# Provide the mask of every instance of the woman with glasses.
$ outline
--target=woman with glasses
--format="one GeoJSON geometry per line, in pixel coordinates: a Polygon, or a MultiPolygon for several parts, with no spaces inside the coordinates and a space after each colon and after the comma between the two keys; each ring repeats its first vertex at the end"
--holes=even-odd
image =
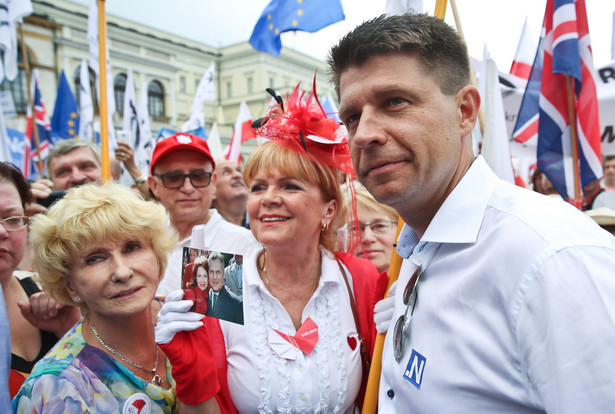
{"type": "MultiPolygon", "coordinates": [[[[397,213],[392,207],[382,204],[375,200],[371,194],[363,187],[356,188],[357,212],[357,216],[358,226],[353,223],[349,223],[348,228],[356,242],[356,247],[354,251],[355,256],[368,259],[376,266],[379,272],[388,271],[388,269],[395,241],[397,225],[397,213]]],[[[351,199],[347,196],[345,199],[348,209],[351,209],[351,199]]]]}
{"type": "MultiPolygon", "coordinates": [[[[368,362],[375,334],[373,315],[372,298],[377,272],[370,262],[336,250],[339,245],[338,231],[345,223],[340,182],[341,173],[354,175],[344,128],[329,118],[311,94],[305,98],[297,88],[285,103],[277,96],[278,104],[270,109],[267,118],[256,122],[258,135],[270,139],[255,150],[245,165],[243,178],[249,189],[248,212],[252,232],[259,244],[243,256],[243,282],[244,325],[220,321],[222,340],[212,339],[218,364],[227,368],[219,380],[223,395],[230,393],[231,405],[241,413],[274,412],[307,412],[354,413],[362,397],[361,389],[368,374],[368,362]]],[[[183,363],[201,367],[200,362],[183,358],[183,363]]],[[[166,312],[166,306],[180,306],[168,301],[160,313],[166,312]]]]}
{"type": "Polygon", "coordinates": [[[155,315],[160,307],[154,296],[167,262],[167,254],[177,242],[177,235],[168,225],[168,216],[164,208],[157,203],[143,200],[135,191],[115,182],[102,185],[91,184],[73,188],[44,215],[37,215],[31,226],[31,239],[35,267],[39,272],[43,288],[60,303],[79,305],[84,316],[36,366],[12,402],[16,413],[82,413],[137,413],[176,413],[179,407],[169,364],[154,340],[155,315]]]}
{"type": "Polygon", "coordinates": [[[31,276],[18,278],[15,272],[24,254],[26,247],[28,218],[24,215],[25,208],[31,198],[29,186],[17,167],[7,162],[0,162],[0,279],[10,325],[11,351],[11,369],[9,377],[9,389],[11,397],[15,395],[37,361],[41,359],[67,330],[78,321],[80,314],[78,308],[59,304],[41,291],[31,276]]]}

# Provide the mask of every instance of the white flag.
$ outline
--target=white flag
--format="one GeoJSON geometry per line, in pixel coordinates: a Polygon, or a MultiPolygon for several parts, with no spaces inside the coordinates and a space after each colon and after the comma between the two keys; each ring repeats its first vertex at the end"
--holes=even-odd
{"type": "Polygon", "coordinates": [[[615,60],[615,10],[613,13],[612,36],[611,55],[611,59],[614,60],[615,60]]]}
{"type": "Polygon", "coordinates": [[[538,41],[532,34],[527,23],[527,17],[523,26],[521,35],[510,71],[510,73],[526,80],[529,79],[535,56],[538,43],[538,41]]]}
{"type": "Polygon", "coordinates": [[[386,0],[385,10],[385,14],[390,15],[401,15],[407,13],[415,13],[415,14],[423,12],[423,0],[386,0]]]}
{"type": "Polygon", "coordinates": [[[485,62],[484,83],[485,87],[483,95],[483,106],[485,113],[485,118],[482,149],[481,153],[490,167],[496,174],[500,178],[514,184],[515,180],[511,158],[511,154],[505,118],[503,102],[500,87],[497,67],[494,60],[486,53],[485,62]]]}
{"type": "Polygon", "coordinates": [[[128,142],[134,150],[135,147],[135,142],[137,141],[138,131],[137,104],[134,83],[134,78],[132,68],[128,68],[124,95],[123,110],[123,124],[122,126],[123,130],[129,134],[129,138],[128,142]]]}
{"type": "Polygon", "coordinates": [[[141,90],[137,108],[137,117],[139,124],[139,138],[138,142],[135,142],[135,162],[143,174],[148,175],[149,169],[149,164],[155,143],[154,144],[149,121],[148,104],[148,99],[147,88],[142,87],[141,90]]]}
{"type": "Polygon", "coordinates": [[[12,82],[16,77],[18,73],[17,59],[18,55],[18,44],[16,30],[17,24],[21,22],[22,18],[29,15],[33,12],[32,5],[30,0],[0,0],[0,49],[3,53],[3,61],[0,61],[0,83],[5,77],[12,82]]]}
{"type": "MultiPolygon", "coordinates": [[[[138,138],[139,130],[138,130],[137,107],[134,84],[134,79],[132,69],[128,67],[124,94],[123,111],[123,120],[122,129],[125,134],[124,140],[132,147],[135,152],[135,160],[136,158],[136,153],[135,142],[138,138]]],[[[130,186],[132,185],[133,179],[127,170],[123,169],[122,170],[120,181],[123,184],[130,186]]]]}
{"type": "Polygon", "coordinates": [[[202,111],[203,105],[206,100],[215,100],[216,96],[215,83],[215,64],[213,60],[198,85],[193,101],[189,118],[181,128],[184,132],[196,129],[204,125],[204,116],[201,111],[202,111]]]}
{"type": "Polygon", "coordinates": [[[80,86],[79,91],[80,113],[79,138],[93,143],[93,129],[94,113],[89,74],[88,65],[85,59],[81,61],[80,74],[80,86]]]}
{"type": "Polygon", "coordinates": [[[11,162],[12,160],[11,153],[8,146],[10,141],[7,131],[3,113],[0,109],[0,161],[7,161],[11,162]]]}
{"type": "Polygon", "coordinates": [[[207,138],[208,145],[212,156],[214,160],[218,160],[223,158],[223,154],[222,149],[220,136],[219,134],[217,122],[214,122],[210,131],[207,138]]]}
{"type": "Polygon", "coordinates": [[[229,147],[226,150],[224,154],[224,158],[230,161],[235,161],[238,165],[241,161],[241,143],[245,141],[256,137],[254,130],[250,127],[252,123],[251,119],[251,115],[248,107],[245,101],[242,101],[240,105],[238,116],[234,127],[233,134],[229,147]]]}

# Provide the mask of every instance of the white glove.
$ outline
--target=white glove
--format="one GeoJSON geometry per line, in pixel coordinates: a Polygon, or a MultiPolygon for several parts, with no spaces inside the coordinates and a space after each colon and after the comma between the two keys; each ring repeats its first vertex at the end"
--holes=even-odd
{"type": "Polygon", "coordinates": [[[374,322],[376,325],[376,329],[378,333],[387,333],[390,323],[390,322],[393,317],[395,304],[394,299],[397,281],[395,281],[391,286],[388,292],[388,296],[382,300],[378,301],[374,307],[374,322]]]}
{"type": "Polygon", "coordinates": [[[171,293],[167,296],[164,304],[161,308],[157,316],[157,323],[155,327],[155,342],[159,344],[165,344],[169,343],[177,332],[184,331],[191,331],[200,327],[204,324],[201,320],[204,316],[194,312],[188,312],[193,305],[193,301],[189,300],[183,300],[183,290],[178,290],[171,293]]]}

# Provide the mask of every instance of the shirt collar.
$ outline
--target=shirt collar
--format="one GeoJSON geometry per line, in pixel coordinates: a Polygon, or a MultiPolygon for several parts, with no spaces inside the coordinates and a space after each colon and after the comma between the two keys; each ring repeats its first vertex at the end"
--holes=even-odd
{"type": "Polygon", "coordinates": [[[404,225],[398,240],[397,250],[401,257],[408,258],[420,241],[443,243],[474,243],[477,238],[486,208],[494,188],[498,181],[498,177],[490,169],[482,156],[478,156],[474,161],[469,169],[443,203],[430,223],[421,239],[411,227],[404,225]]]}
{"type": "MultiPolygon", "coordinates": [[[[328,283],[333,283],[337,284],[340,280],[337,276],[340,272],[336,259],[333,254],[321,248],[321,255],[322,259],[321,270],[321,276],[319,284],[328,283]]],[[[257,259],[262,249],[255,249],[249,256],[245,255],[243,265],[246,265],[245,279],[248,286],[264,286],[264,284],[261,280],[258,272],[257,263],[257,259]]]]}

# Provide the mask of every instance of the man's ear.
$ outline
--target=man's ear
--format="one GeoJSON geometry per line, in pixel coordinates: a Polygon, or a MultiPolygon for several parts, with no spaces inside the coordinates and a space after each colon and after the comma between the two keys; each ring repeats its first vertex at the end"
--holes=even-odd
{"type": "Polygon", "coordinates": [[[147,179],[148,185],[150,189],[156,198],[158,198],[157,189],[158,183],[153,176],[150,175],[147,179]]]}
{"type": "Polygon", "coordinates": [[[456,101],[459,112],[459,125],[462,136],[468,135],[472,132],[477,120],[481,102],[479,93],[476,87],[469,85],[462,88],[457,94],[456,101]]]}

